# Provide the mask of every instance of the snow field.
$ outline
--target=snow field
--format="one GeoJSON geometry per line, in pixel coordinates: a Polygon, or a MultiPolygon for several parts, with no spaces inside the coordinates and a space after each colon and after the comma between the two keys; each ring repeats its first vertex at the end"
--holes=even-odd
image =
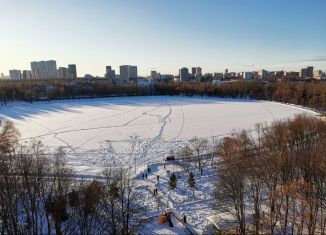
{"type": "Polygon", "coordinates": [[[165,154],[179,148],[184,142],[195,136],[200,137],[209,137],[213,136],[222,137],[235,130],[242,129],[252,129],[256,123],[264,122],[268,123],[274,120],[289,118],[299,114],[316,115],[313,111],[273,102],[231,99],[184,97],[157,96],[153,97],[123,97],[99,99],[71,100],[47,102],[25,103],[20,102],[0,107],[0,118],[12,120],[21,133],[21,142],[27,142],[35,138],[39,139],[52,149],[62,146],[66,149],[68,162],[78,172],[90,174],[95,174],[100,171],[103,166],[113,165],[134,167],[139,169],[149,162],[161,161],[165,154]]]}
{"type": "Polygon", "coordinates": [[[87,100],[73,100],[53,102],[39,102],[32,104],[22,102],[0,107],[0,120],[8,119],[14,122],[21,133],[21,143],[27,143],[35,138],[40,140],[52,150],[60,146],[65,147],[68,162],[79,174],[88,175],[95,175],[102,171],[103,167],[110,166],[126,167],[138,174],[137,183],[143,204],[146,208],[148,217],[152,219],[141,227],[140,234],[186,234],[187,232],[182,224],[174,219],[174,228],[157,224],[157,216],[163,209],[157,210],[157,199],[152,195],[151,188],[157,187],[160,195],[164,200],[168,200],[170,204],[181,216],[186,215],[188,223],[199,233],[205,233],[208,228],[208,217],[218,213],[213,204],[212,193],[215,177],[214,169],[207,165],[201,177],[198,170],[193,169],[196,181],[195,198],[187,184],[188,174],[172,164],[167,164],[165,170],[162,161],[163,157],[169,152],[178,150],[188,140],[195,136],[209,138],[213,136],[221,138],[229,134],[234,130],[245,129],[253,129],[256,123],[269,123],[275,120],[290,118],[299,114],[316,115],[315,112],[298,107],[272,102],[230,99],[177,97],[158,96],[160,97],[130,97],[87,100]],[[180,178],[174,191],[170,190],[168,184],[169,175],[166,170],[179,172],[180,178]],[[151,166],[153,172],[146,180],[142,180],[141,174],[147,169],[147,165],[151,166]],[[156,175],[160,175],[160,182],[156,180],[156,175]]]}

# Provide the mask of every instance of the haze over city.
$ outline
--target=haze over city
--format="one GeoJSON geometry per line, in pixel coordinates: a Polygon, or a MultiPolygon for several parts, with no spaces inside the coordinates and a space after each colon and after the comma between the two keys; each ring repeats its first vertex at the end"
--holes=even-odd
{"type": "Polygon", "coordinates": [[[312,66],[316,69],[326,70],[326,2],[322,0],[304,1],[261,1],[257,0],[241,1],[230,0],[214,1],[174,1],[170,0],[164,1],[129,0],[125,1],[62,1],[12,1],[0,0],[1,11],[0,18],[1,35],[0,40],[0,72],[7,74],[9,69],[30,69],[30,61],[51,60],[59,61],[59,65],[77,64],[79,75],[90,74],[103,76],[103,68],[108,64],[117,69],[121,64],[133,64],[138,66],[138,74],[144,76],[149,74],[151,70],[157,70],[163,73],[177,74],[179,68],[184,67],[201,66],[205,72],[222,72],[226,67],[235,72],[255,70],[262,68],[269,70],[297,70],[306,66],[312,66]]]}

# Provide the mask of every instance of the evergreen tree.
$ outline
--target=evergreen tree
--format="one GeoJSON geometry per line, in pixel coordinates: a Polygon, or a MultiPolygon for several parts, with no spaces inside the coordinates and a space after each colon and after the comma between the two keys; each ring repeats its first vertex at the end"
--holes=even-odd
{"type": "Polygon", "coordinates": [[[190,172],[188,178],[188,184],[190,188],[194,188],[195,186],[196,181],[195,180],[193,172],[190,172]]]}
{"type": "Polygon", "coordinates": [[[170,177],[169,182],[169,186],[171,190],[174,190],[176,188],[177,184],[177,178],[174,172],[170,177]]]}
{"type": "Polygon", "coordinates": [[[191,188],[193,193],[193,198],[194,196],[194,191],[196,182],[194,176],[193,172],[190,172],[188,178],[188,184],[190,188],[191,188]]]}

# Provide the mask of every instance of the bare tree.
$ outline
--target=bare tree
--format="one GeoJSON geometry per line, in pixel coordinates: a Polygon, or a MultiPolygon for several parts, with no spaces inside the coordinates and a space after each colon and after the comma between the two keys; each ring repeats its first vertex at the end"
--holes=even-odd
{"type": "Polygon", "coordinates": [[[11,121],[6,120],[2,122],[0,120],[0,151],[4,153],[6,153],[13,149],[13,148],[17,146],[20,135],[19,131],[16,129],[14,125],[11,121]]]}
{"type": "Polygon", "coordinates": [[[45,179],[49,170],[49,166],[47,160],[45,156],[45,146],[39,141],[33,140],[29,146],[23,146],[19,152],[17,156],[17,173],[19,176],[21,185],[25,192],[21,196],[21,204],[25,212],[25,229],[30,233],[36,234],[40,234],[44,233],[43,228],[46,227],[44,223],[46,220],[45,214],[43,209],[44,207],[44,201],[42,201],[42,193],[44,193],[44,186],[46,183],[45,179]]]}
{"type": "Polygon", "coordinates": [[[104,233],[115,234],[130,234],[134,233],[139,225],[140,221],[137,219],[142,213],[144,209],[140,206],[139,201],[140,200],[136,189],[135,180],[131,176],[128,170],[124,169],[106,169],[103,173],[105,177],[105,182],[102,182],[102,190],[100,193],[100,202],[97,208],[98,223],[104,233]]]}
{"type": "Polygon", "coordinates": [[[189,144],[191,151],[192,162],[201,173],[202,174],[203,169],[210,158],[204,154],[208,154],[209,149],[208,140],[204,138],[199,138],[195,137],[191,139],[190,138],[189,144]]]}
{"type": "Polygon", "coordinates": [[[192,162],[190,158],[192,157],[192,151],[188,144],[187,144],[175,155],[177,155],[176,164],[181,167],[184,171],[189,172],[190,172],[191,162],[192,162]]]}
{"type": "Polygon", "coordinates": [[[215,196],[216,202],[219,207],[223,208],[229,212],[238,222],[240,230],[240,234],[246,234],[246,220],[245,195],[246,183],[245,179],[246,171],[246,166],[240,153],[241,143],[239,139],[235,138],[225,138],[220,146],[219,152],[218,153],[222,161],[219,165],[218,170],[218,181],[215,188],[215,196]]]}
{"type": "Polygon", "coordinates": [[[54,155],[54,162],[52,166],[51,177],[49,183],[48,181],[49,186],[47,200],[45,205],[45,209],[47,213],[51,215],[51,218],[54,225],[55,231],[57,235],[63,234],[63,230],[66,228],[62,228],[62,223],[68,220],[67,206],[68,198],[68,194],[70,190],[71,186],[71,176],[73,172],[66,166],[65,153],[62,147],[59,147],[54,155]]]}

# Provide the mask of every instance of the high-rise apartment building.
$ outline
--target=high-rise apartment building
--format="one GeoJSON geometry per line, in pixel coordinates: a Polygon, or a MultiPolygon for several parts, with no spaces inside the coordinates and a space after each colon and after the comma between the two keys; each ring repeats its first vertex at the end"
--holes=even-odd
{"type": "Polygon", "coordinates": [[[120,80],[130,80],[132,78],[137,78],[138,76],[137,70],[137,66],[127,65],[121,65],[120,68],[120,80]]]}
{"type": "Polygon", "coordinates": [[[111,70],[112,72],[112,67],[110,66],[106,66],[106,75],[110,75],[111,70]]]}
{"type": "Polygon", "coordinates": [[[76,65],[74,64],[70,64],[68,65],[69,77],[72,78],[77,78],[77,72],[76,65]]]}
{"type": "Polygon", "coordinates": [[[160,78],[160,74],[156,71],[151,71],[151,80],[159,80],[160,78]]]}
{"type": "Polygon", "coordinates": [[[22,77],[24,79],[31,79],[32,78],[32,74],[30,70],[23,70],[22,77]]]}
{"type": "Polygon", "coordinates": [[[194,76],[196,73],[196,67],[192,67],[192,72],[190,73],[194,76]]]}
{"type": "Polygon", "coordinates": [[[314,72],[314,78],[319,79],[322,77],[322,71],[321,70],[317,70],[315,71],[314,72]]]}
{"type": "Polygon", "coordinates": [[[32,76],[34,79],[53,79],[57,77],[57,74],[56,61],[52,60],[48,60],[50,61],[45,61],[31,62],[31,66],[32,76]]]}
{"type": "Polygon", "coordinates": [[[137,66],[129,66],[129,79],[132,78],[137,78],[138,76],[137,66]]]}
{"type": "Polygon", "coordinates": [[[193,67],[192,70],[192,76],[195,78],[201,78],[202,76],[202,68],[200,67],[193,67]]]}
{"type": "Polygon", "coordinates": [[[187,81],[189,78],[189,73],[188,68],[182,67],[184,68],[179,69],[179,75],[181,83],[183,81],[187,81]]]}
{"type": "Polygon", "coordinates": [[[261,69],[259,70],[258,71],[258,78],[261,79],[268,79],[269,75],[268,71],[264,70],[265,69],[261,69]]]}
{"type": "Polygon", "coordinates": [[[299,72],[299,76],[302,78],[313,78],[314,76],[314,71],[312,66],[308,66],[307,68],[302,68],[299,72]]]}
{"type": "Polygon", "coordinates": [[[9,70],[9,75],[11,79],[21,79],[22,77],[21,70],[13,69],[14,70],[9,70]]]}
{"type": "Polygon", "coordinates": [[[129,76],[128,74],[129,74],[128,70],[129,70],[127,65],[124,65],[120,66],[120,80],[128,80],[129,76]]]}
{"type": "Polygon", "coordinates": [[[115,70],[112,70],[111,66],[106,66],[106,70],[105,77],[106,78],[112,81],[116,80],[115,79],[115,70]]]}
{"type": "Polygon", "coordinates": [[[252,79],[253,77],[253,73],[251,72],[243,72],[242,75],[243,79],[248,80],[252,79]]]}
{"type": "Polygon", "coordinates": [[[215,80],[219,80],[223,79],[223,73],[219,73],[215,72],[213,75],[213,79],[215,80]]]}
{"type": "Polygon", "coordinates": [[[307,69],[306,68],[302,68],[299,73],[299,76],[302,78],[306,78],[307,76],[307,69]]]}
{"type": "Polygon", "coordinates": [[[71,77],[69,70],[69,68],[63,67],[59,67],[57,71],[57,78],[66,79],[71,77]]]}
{"type": "Polygon", "coordinates": [[[228,69],[226,68],[224,71],[224,79],[228,79],[230,77],[228,69]]]}
{"type": "Polygon", "coordinates": [[[312,66],[308,66],[306,70],[307,70],[307,77],[312,78],[313,78],[314,74],[314,70],[312,66]]]}

